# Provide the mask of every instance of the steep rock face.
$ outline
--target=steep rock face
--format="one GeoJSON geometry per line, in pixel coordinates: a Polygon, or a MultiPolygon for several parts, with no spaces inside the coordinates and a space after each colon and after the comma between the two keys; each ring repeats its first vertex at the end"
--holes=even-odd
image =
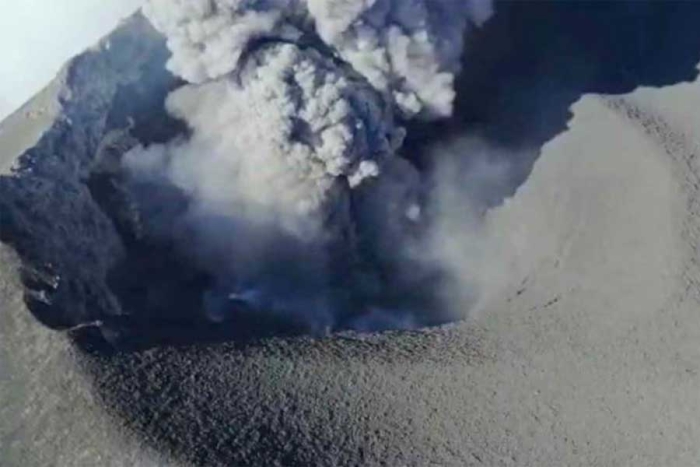
{"type": "MultiPolygon", "coordinates": [[[[97,154],[104,151],[104,141],[129,125],[130,118],[144,123],[152,120],[154,112],[161,112],[163,99],[174,80],[164,69],[167,53],[164,42],[145,19],[137,14],[97,46],[68,63],[49,91],[50,96],[40,96],[53,107],[50,125],[33,147],[14,160],[3,162],[2,167],[12,167],[12,171],[0,177],[0,239],[14,248],[22,259],[22,276],[28,304],[38,319],[53,328],[67,328],[121,314],[122,310],[106,283],[108,272],[124,255],[124,246],[113,223],[102,209],[89,185],[97,154]]],[[[144,124],[151,138],[158,138],[160,129],[144,124]]],[[[30,104],[19,111],[27,115],[36,111],[30,104]]],[[[12,116],[4,126],[12,126],[12,116]]],[[[38,112],[48,112],[43,106],[38,112]]]]}

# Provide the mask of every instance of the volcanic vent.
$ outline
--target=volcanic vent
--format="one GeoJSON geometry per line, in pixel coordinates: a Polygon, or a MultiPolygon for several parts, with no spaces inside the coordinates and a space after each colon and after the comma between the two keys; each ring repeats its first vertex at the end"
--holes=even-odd
{"type": "MultiPolygon", "coordinates": [[[[89,53],[64,71],[68,90],[60,99],[65,116],[51,131],[61,133],[61,148],[39,144],[24,156],[14,175],[3,180],[3,235],[26,259],[27,299],[40,320],[55,328],[100,329],[108,341],[122,346],[302,333],[320,334],[345,329],[371,331],[431,326],[461,317],[449,305],[457,288],[462,299],[472,293],[472,285],[455,276],[445,254],[442,230],[453,213],[445,208],[444,163],[421,172],[401,154],[407,121],[425,122],[450,117],[466,34],[491,14],[489,1],[344,2],[338,1],[251,2],[204,1],[172,2],[155,0],[147,4],[136,38],[133,27],[110,37],[109,54],[89,53]],[[108,75],[125,60],[140,60],[139,76],[91,83],[94,72],[108,75]]],[[[466,218],[479,216],[466,208],[466,218]]]]}

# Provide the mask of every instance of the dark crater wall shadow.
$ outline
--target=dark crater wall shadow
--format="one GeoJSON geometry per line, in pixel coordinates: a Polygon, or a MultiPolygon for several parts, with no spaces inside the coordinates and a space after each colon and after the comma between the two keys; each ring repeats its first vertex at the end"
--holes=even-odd
{"type": "MultiPolygon", "coordinates": [[[[427,333],[388,334],[381,345],[335,337],[325,340],[302,339],[287,343],[274,339],[247,345],[244,338],[232,344],[177,347],[164,344],[215,343],[237,336],[221,335],[180,322],[162,335],[152,334],[148,351],[111,352],[94,326],[71,331],[70,335],[83,353],[85,367],[108,410],[147,442],[184,461],[199,466],[295,466],[326,465],[321,459],[334,459],[337,465],[381,465],[382,448],[336,431],[351,428],[333,425],[318,427],[318,415],[307,413],[297,399],[305,396],[283,387],[265,387],[266,361],[292,358],[312,362],[324,347],[348,359],[382,358],[391,361],[422,358],[420,349],[435,348],[438,355],[454,351],[427,333]]],[[[696,79],[700,52],[700,2],[630,1],[600,2],[513,1],[497,3],[497,15],[471,40],[460,80],[456,116],[445,123],[410,125],[406,155],[422,167],[431,167],[424,150],[433,143],[468,132],[501,149],[493,157],[509,157],[511,182],[488,202],[495,206],[525,181],[544,144],[567,128],[571,105],[585,93],[623,94],[639,86],[665,86],[696,79]]],[[[129,260],[124,248],[138,252],[131,261],[144,262],[124,270],[123,275],[138,268],[181,271],[173,283],[186,284],[208,280],[195,272],[185,273],[166,244],[158,259],[149,258],[148,245],[131,245],[116,233],[113,222],[104,212],[114,192],[104,188],[109,181],[80,178],[107,131],[121,127],[132,117],[141,140],[165,140],[182,130],[176,122],[162,120],[162,99],[177,82],[159,70],[165,58],[163,45],[140,19],[131,28],[115,35],[112,49],[143,58],[115,64],[116,57],[87,56],[73,66],[73,81],[85,73],[85,84],[73,83],[93,91],[78,96],[80,103],[66,101],[67,115],[22,160],[21,170],[13,177],[0,177],[0,240],[15,247],[24,261],[28,304],[39,320],[60,330],[93,320],[112,321],[117,329],[134,318],[122,314],[109,285],[115,265],[129,260]],[[136,68],[124,87],[117,81],[99,89],[87,79],[89,73],[136,68]],[[66,214],[72,221],[57,225],[52,220],[56,214],[66,214]],[[143,77],[153,77],[152,87],[135,85],[143,77]],[[82,154],[79,164],[62,156],[66,153],[82,154]],[[115,261],[102,263],[104,256],[115,261]]],[[[261,334],[284,335],[285,331],[264,324],[261,334]]],[[[138,328],[164,324],[146,319],[138,328]]],[[[420,465],[420,460],[406,459],[405,465],[420,465]]]]}

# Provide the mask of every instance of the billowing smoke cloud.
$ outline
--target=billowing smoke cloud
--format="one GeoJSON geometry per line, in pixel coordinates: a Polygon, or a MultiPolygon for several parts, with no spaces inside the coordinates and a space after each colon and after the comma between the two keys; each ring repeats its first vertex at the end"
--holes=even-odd
{"type": "Polygon", "coordinates": [[[299,44],[320,39],[329,54],[336,55],[365,77],[377,90],[387,93],[401,111],[410,116],[422,113],[428,116],[446,117],[451,114],[454,93],[453,84],[463,50],[464,36],[469,24],[482,24],[491,14],[491,0],[280,0],[258,1],[230,0],[153,0],[145,6],[145,12],[155,25],[168,37],[173,56],[169,67],[174,73],[193,83],[200,83],[223,76],[238,69],[242,58],[253,42],[266,40],[287,41],[299,44]]]}
{"type": "Polygon", "coordinates": [[[187,139],[130,151],[123,161],[136,182],[174,186],[187,196],[189,206],[168,231],[185,251],[218,279],[218,285],[208,295],[210,317],[224,318],[229,302],[238,302],[264,310],[298,316],[316,330],[341,327],[367,329],[420,326],[419,308],[431,306],[424,292],[451,271],[440,264],[440,254],[426,254],[435,238],[430,226],[440,224],[424,214],[427,182],[399,153],[405,132],[396,120],[450,116],[466,29],[484,22],[491,13],[491,0],[151,0],[144,9],[151,22],[166,35],[172,54],[169,69],[190,83],[168,97],[168,112],[186,122],[192,133],[187,139]]]}

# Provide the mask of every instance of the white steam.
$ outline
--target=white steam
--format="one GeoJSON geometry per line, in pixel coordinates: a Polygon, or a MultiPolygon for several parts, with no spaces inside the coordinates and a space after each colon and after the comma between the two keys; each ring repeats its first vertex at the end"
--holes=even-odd
{"type": "Polygon", "coordinates": [[[482,24],[492,13],[491,0],[158,0],[152,0],[143,8],[153,24],[167,36],[173,56],[169,66],[174,73],[193,83],[200,83],[223,76],[238,69],[242,57],[253,41],[260,40],[299,42],[310,35],[320,38],[331,51],[362,75],[378,90],[389,94],[399,109],[408,117],[421,113],[428,117],[445,117],[451,114],[454,95],[453,85],[463,50],[465,32],[470,24],[482,24]]]}
{"type": "MultiPolygon", "coordinates": [[[[168,111],[187,122],[194,132],[188,143],[172,145],[169,149],[172,160],[168,173],[175,183],[189,193],[212,204],[245,203],[290,218],[307,218],[309,214],[324,209],[328,201],[343,189],[343,182],[354,188],[368,178],[379,175],[379,167],[392,157],[402,140],[402,133],[393,123],[392,110],[376,97],[374,90],[363,81],[341,73],[330,60],[312,51],[303,51],[294,45],[283,43],[269,46],[257,52],[236,80],[223,79],[196,86],[187,86],[173,93],[168,100],[168,111]]],[[[144,163],[133,159],[132,164],[144,163]]],[[[150,151],[162,151],[156,147],[150,151]]]]}
{"type": "Polygon", "coordinates": [[[374,322],[414,323],[412,317],[387,316],[387,311],[416,289],[415,285],[433,275],[433,267],[417,268],[412,264],[437,261],[437,256],[415,255],[415,250],[426,246],[424,219],[420,199],[425,187],[417,170],[397,155],[405,134],[395,118],[436,118],[450,116],[465,34],[470,24],[480,24],[492,13],[489,0],[153,0],[143,10],[156,27],[166,35],[172,54],[169,69],[191,83],[173,93],[167,101],[168,112],[186,122],[192,131],[189,139],[133,150],[123,160],[135,180],[155,180],[178,187],[191,202],[180,224],[184,229],[176,235],[190,254],[219,279],[219,286],[208,297],[220,319],[222,300],[243,300],[279,313],[303,315],[318,327],[336,327],[339,315],[360,308],[367,312],[351,326],[365,329],[374,322]]]}
{"type": "Polygon", "coordinates": [[[308,7],[320,37],[378,89],[389,93],[400,110],[409,117],[423,112],[427,117],[445,117],[451,115],[454,96],[453,82],[462,56],[465,31],[469,22],[482,23],[490,13],[490,3],[486,1],[440,0],[381,0],[377,1],[321,0],[308,0],[308,7]]]}
{"type": "Polygon", "coordinates": [[[504,269],[505,259],[510,253],[498,239],[498,232],[490,232],[487,220],[489,209],[501,200],[512,187],[511,179],[515,168],[512,161],[515,154],[492,145],[475,135],[456,137],[432,147],[433,159],[438,161],[430,176],[432,189],[427,209],[431,217],[430,226],[417,253],[421,262],[431,262],[439,265],[445,273],[445,278],[438,292],[444,303],[457,310],[473,310],[481,300],[500,288],[502,278],[509,276],[504,269]]]}

